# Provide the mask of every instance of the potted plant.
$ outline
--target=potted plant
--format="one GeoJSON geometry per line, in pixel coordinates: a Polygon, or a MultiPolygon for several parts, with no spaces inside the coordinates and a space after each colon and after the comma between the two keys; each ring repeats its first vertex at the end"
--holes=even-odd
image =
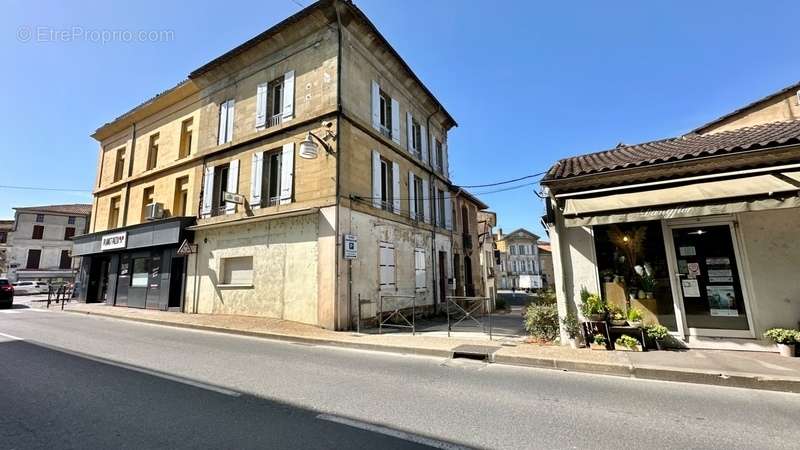
{"type": "Polygon", "coordinates": [[[607,341],[605,337],[601,334],[595,334],[593,337],[593,341],[590,345],[591,350],[607,350],[607,341]]]}
{"type": "Polygon", "coordinates": [[[642,327],[642,316],[643,318],[642,312],[638,309],[633,307],[628,310],[627,317],[627,321],[630,326],[635,327],[642,327]]]}
{"type": "Polygon", "coordinates": [[[626,317],[621,307],[614,305],[608,305],[608,312],[610,321],[613,326],[624,326],[626,323],[626,317]]]}
{"type": "Polygon", "coordinates": [[[584,346],[581,343],[579,346],[578,340],[580,336],[580,326],[576,316],[574,313],[570,312],[567,316],[561,319],[562,325],[569,338],[570,347],[574,349],[584,346]]]}
{"type": "Polygon", "coordinates": [[[615,349],[623,351],[642,351],[642,347],[638,340],[630,336],[626,335],[621,335],[615,342],[615,349]]]}
{"type": "Polygon", "coordinates": [[[584,317],[591,321],[601,321],[605,320],[606,312],[606,305],[602,298],[599,295],[591,293],[583,289],[581,293],[582,301],[580,308],[584,317]]]}
{"type": "Polygon", "coordinates": [[[646,335],[651,339],[655,341],[657,349],[662,351],[665,347],[665,342],[669,334],[668,330],[665,326],[658,324],[650,324],[645,327],[646,335]]]}
{"type": "Polygon", "coordinates": [[[645,294],[645,298],[650,299],[654,299],[654,292],[657,284],[654,277],[650,273],[645,272],[645,274],[640,277],[640,283],[643,290],[645,294]]]}
{"type": "Polygon", "coordinates": [[[773,328],[768,330],[764,334],[765,338],[777,344],[780,355],[787,357],[793,357],[795,354],[795,346],[800,338],[800,332],[794,330],[779,328],[773,328]]]}

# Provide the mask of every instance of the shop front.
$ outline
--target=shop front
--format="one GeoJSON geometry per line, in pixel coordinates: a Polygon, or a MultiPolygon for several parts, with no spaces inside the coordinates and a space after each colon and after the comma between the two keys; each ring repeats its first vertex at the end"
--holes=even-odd
{"type": "Polygon", "coordinates": [[[179,249],[182,242],[192,240],[193,234],[185,228],[193,225],[196,219],[188,217],[177,217],[75,237],[74,253],[84,257],[79,274],[79,300],[89,303],[103,302],[110,305],[163,310],[181,310],[184,296],[186,273],[186,258],[179,249]]]}

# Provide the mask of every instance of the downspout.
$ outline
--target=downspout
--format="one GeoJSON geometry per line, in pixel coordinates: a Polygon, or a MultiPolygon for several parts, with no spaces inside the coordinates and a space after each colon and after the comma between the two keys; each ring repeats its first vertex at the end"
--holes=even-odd
{"type": "MultiPolygon", "coordinates": [[[[430,149],[434,142],[428,142],[428,151],[429,165],[427,170],[429,178],[429,191],[427,194],[432,201],[434,208],[432,209],[436,210],[436,204],[435,206],[436,197],[430,194],[436,191],[434,180],[433,172],[430,168],[432,165],[432,161],[430,149]]],[[[436,224],[437,218],[433,217],[431,221],[432,228],[431,229],[432,267],[435,267],[434,261],[438,261],[438,254],[436,246],[436,224]]],[[[441,299],[439,299],[440,292],[438,282],[437,271],[433,269],[434,303],[434,313],[436,313],[436,306],[441,304],[441,299]]],[[[437,109],[426,118],[426,133],[430,134],[430,123],[433,116],[441,111],[441,106],[437,104],[437,109]]]]}
{"type": "MultiPolygon", "coordinates": [[[[338,0],[334,0],[333,5],[336,14],[338,42],[337,55],[337,113],[335,142],[336,148],[336,176],[335,199],[335,274],[336,274],[334,286],[334,318],[335,328],[341,328],[341,318],[337,317],[340,311],[339,304],[339,263],[340,208],[341,204],[340,197],[341,185],[340,180],[341,152],[340,142],[342,113],[343,109],[342,102],[342,44],[343,40],[342,25],[338,4],[338,0]]],[[[352,312],[352,293],[350,287],[352,283],[351,274],[348,272],[348,301],[347,324],[351,328],[352,312]]],[[[348,224],[348,229],[352,225],[348,224]]]]}

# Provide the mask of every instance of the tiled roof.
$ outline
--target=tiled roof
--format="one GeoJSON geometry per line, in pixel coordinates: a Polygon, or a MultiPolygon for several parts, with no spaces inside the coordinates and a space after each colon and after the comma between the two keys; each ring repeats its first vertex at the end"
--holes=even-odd
{"type": "Polygon", "coordinates": [[[92,204],[63,204],[61,205],[51,205],[27,207],[21,207],[13,208],[18,212],[37,212],[46,213],[48,212],[53,213],[73,215],[87,215],[91,214],[92,204]]]}
{"type": "Polygon", "coordinates": [[[540,251],[551,252],[551,244],[548,242],[541,242],[538,245],[538,249],[539,247],[540,251]]]}
{"type": "Polygon", "coordinates": [[[727,154],[750,150],[763,149],[778,145],[800,143],[800,120],[775,122],[707,135],[690,134],[683,136],[633,145],[621,145],[614,149],[562,159],[552,166],[542,181],[570,178],[575,176],[611,171],[654,164],[679,161],[700,157],[727,154]]]}

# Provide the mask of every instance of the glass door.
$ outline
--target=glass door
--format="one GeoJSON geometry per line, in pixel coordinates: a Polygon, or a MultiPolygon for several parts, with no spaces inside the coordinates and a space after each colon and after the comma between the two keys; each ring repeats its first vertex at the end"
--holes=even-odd
{"type": "Polygon", "coordinates": [[[731,224],[699,224],[670,228],[675,258],[675,275],[678,279],[678,296],[682,303],[685,326],[691,335],[743,337],[750,336],[750,328],[746,308],[745,295],[741,281],[738,258],[731,224]]]}

